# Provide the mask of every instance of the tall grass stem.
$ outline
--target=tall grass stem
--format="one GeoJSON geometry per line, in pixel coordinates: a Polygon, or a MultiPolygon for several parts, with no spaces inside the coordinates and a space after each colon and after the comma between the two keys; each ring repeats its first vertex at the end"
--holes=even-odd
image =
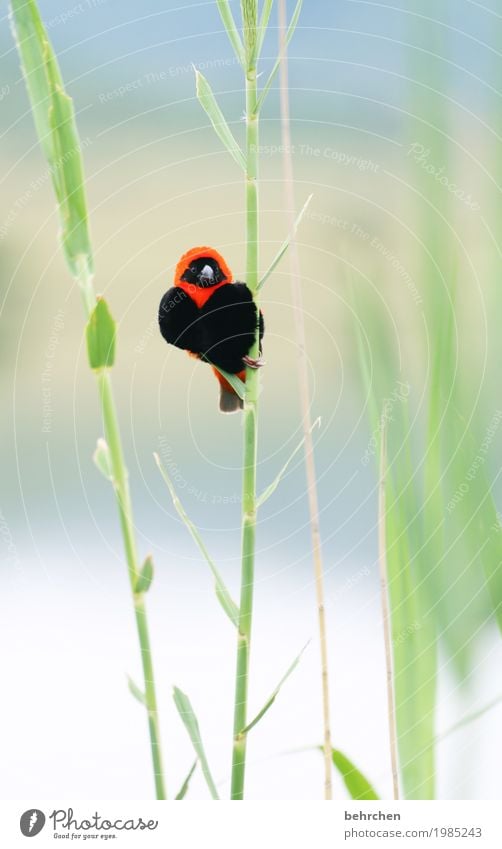
{"type": "MultiPolygon", "coordinates": [[[[167,799],[162,759],[157,702],[151,649],[144,594],[135,592],[140,570],[135,534],[133,514],[127,470],[125,465],[119,426],[115,405],[110,375],[106,369],[97,371],[97,380],[106,440],[109,450],[118,511],[129,577],[133,598],[136,625],[140,649],[144,683],[145,706],[147,711],[152,761],[156,794],[158,800],[167,799]]],[[[96,301],[92,279],[86,262],[80,264],[78,279],[86,312],[88,318],[96,301]]]]}
{"type": "Polygon", "coordinates": [[[331,741],[328,655],[326,625],[324,577],[317,485],[310,407],[310,392],[302,293],[300,260],[296,240],[294,182],[291,149],[287,39],[286,0],[279,0],[278,9],[279,23],[280,89],[281,129],[283,150],[284,188],[289,230],[292,235],[289,247],[290,259],[292,298],[294,307],[298,355],[298,379],[304,438],[304,451],[311,533],[320,644],[323,729],[324,774],[324,795],[326,800],[332,799],[332,745],[331,741]]]}
{"type": "Polygon", "coordinates": [[[382,614],[385,651],[386,675],[390,753],[393,787],[393,797],[396,801],[399,798],[398,753],[395,708],[395,700],[393,680],[391,619],[390,618],[388,591],[387,549],[386,526],[387,517],[386,508],[387,442],[386,422],[383,415],[380,431],[381,435],[379,480],[378,491],[378,529],[379,563],[382,614]]]}
{"type": "MultiPolygon", "coordinates": [[[[254,582],[257,504],[256,493],[256,474],[258,427],[258,403],[259,379],[258,370],[247,367],[246,373],[246,391],[244,403],[244,424],[242,503],[242,552],[241,583],[234,712],[231,799],[241,801],[244,797],[247,733],[246,729],[254,582]]],[[[258,153],[259,119],[256,108],[257,100],[257,80],[256,67],[252,65],[246,69],[246,256],[246,282],[254,297],[258,309],[258,262],[259,258],[258,231],[258,153]]],[[[258,357],[259,351],[258,324],[254,344],[249,353],[250,357],[258,357]]]]}

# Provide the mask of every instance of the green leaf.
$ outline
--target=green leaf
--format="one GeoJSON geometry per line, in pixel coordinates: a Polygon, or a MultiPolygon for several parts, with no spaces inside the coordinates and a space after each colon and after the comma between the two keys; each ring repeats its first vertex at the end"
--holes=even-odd
{"type": "Polygon", "coordinates": [[[198,70],[194,68],[196,76],[196,89],[198,99],[209,118],[216,133],[238,165],[245,171],[246,169],[246,163],[244,155],[230,129],[223,114],[220,109],[210,86],[207,80],[198,70]]]}
{"type": "MultiPolygon", "coordinates": [[[[59,86],[54,85],[50,118],[54,136],[54,145],[56,156],[54,163],[54,183],[59,206],[62,231],[61,236],[65,255],[72,274],[78,277],[80,265],[79,261],[83,256],[92,269],[92,254],[88,226],[87,208],[84,187],[84,178],[80,144],[77,132],[72,101],[59,86]]],[[[51,68],[51,58],[47,67],[51,68]]]]}
{"type": "Polygon", "coordinates": [[[502,703],[502,694],[499,695],[479,709],[471,713],[464,715],[460,720],[435,737],[436,742],[441,742],[452,734],[476,721],[494,708],[502,703]]]}
{"type": "MultiPolygon", "coordinates": [[[[365,777],[347,757],[340,750],[332,749],[332,760],[335,767],[341,775],[348,792],[351,798],[356,801],[362,800],[366,801],[371,800],[377,800],[380,798],[370,783],[365,777]]],[[[322,747],[319,748],[322,752],[322,747]]]]}
{"type": "Polygon", "coordinates": [[[296,235],[299,226],[312,199],[313,195],[312,193],[307,199],[294,224],[293,232],[288,235],[288,236],[281,246],[268,269],[260,280],[257,288],[260,290],[277,266],[288,249],[292,240],[296,235]]]}
{"type": "Polygon", "coordinates": [[[194,773],[198,763],[198,759],[196,759],[193,764],[179,791],[178,792],[175,797],[175,800],[183,800],[185,797],[188,790],[190,781],[194,773]]]}
{"type": "Polygon", "coordinates": [[[488,460],[490,444],[500,426],[501,415],[498,411],[484,434],[468,424],[466,416],[470,413],[458,392],[452,389],[450,407],[445,413],[448,417],[448,435],[444,447],[442,494],[446,503],[445,520],[445,552],[440,563],[440,575],[442,579],[441,608],[444,624],[441,635],[449,644],[452,655],[457,661],[458,672],[463,677],[468,673],[472,651],[472,639],[465,639],[480,630],[492,612],[502,630],[502,538],[497,517],[497,511],[488,477],[489,466],[484,467],[488,460]],[[466,411],[462,414],[459,409],[461,403],[466,411]]]}
{"type": "Polygon", "coordinates": [[[154,573],[154,564],[152,555],[148,555],[145,560],[139,572],[134,590],[135,594],[141,594],[148,591],[152,582],[154,573]]]}
{"type": "Polygon", "coordinates": [[[219,372],[232,387],[241,400],[245,400],[246,392],[246,386],[244,382],[234,374],[229,373],[215,365],[208,359],[207,360],[208,363],[219,372]]]}
{"type": "Polygon", "coordinates": [[[81,150],[72,100],[65,92],[58,64],[34,0],[12,0],[12,20],[39,141],[49,164],[59,209],[64,253],[73,276],[78,277],[84,259],[90,274],[93,266],[92,251],[89,236],[81,150]]]}
{"type": "Polygon", "coordinates": [[[99,297],[87,323],[86,332],[88,355],[90,365],[92,369],[97,369],[108,368],[114,365],[115,355],[116,324],[109,311],[106,301],[103,298],[99,297]]]}
{"type": "MultiPolygon", "coordinates": [[[[256,107],[256,113],[259,113],[261,108],[279,68],[282,59],[282,55],[279,55],[274,65],[266,83],[258,99],[256,107]]],[[[289,26],[286,33],[285,45],[287,48],[296,28],[301,11],[303,0],[298,0],[289,26]]]]}
{"type": "Polygon", "coordinates": [[[371,368],[371,360],[369,359],[368,340],[363,335],[360,321],[358,320],[355,291],[353,280],[351,280],[351,296],[353,305],[354,321],[354,325],[357,347],[357,352],[360,370],[365,396],[365,402],[368,406],[368,414],[372,432],[379,435],[380,419],[379,410],[373,385],[373,376],[371,368]]]}
{"type": "Polygon", "coordinates": [[[220,15],[235,53],[242,66],[245,63],[244,50],[242,42],[233,17],[228,0],[216,0],[220,15]]]}
{"type": "Polygon", "coordinates": [[[96,448],[93,454],[93,462],[106,479],[113,482],[113,474],[111,461],[111,457],[108,445],[104,439],[98,439],[96,448]]]}
{"type": "Polygon", "coordinates": [[[424,560],[425,540],[422,525],[415,525],[415,518],[420,515],[422,501],[414,486],[414,468],[409,445],[409,425],[405,404],[393,409],[395,443],[399,448],[399,458],[388,465],[386,476],[387,502],[387,519],[386,523],[388,580],[393,648],[394,693],[400,769],[406,799],[429,799],[435,796],[435,769],[434,726],[436,695],[437,655],[436,629],[430,613],[430,600],[424,586],[423,576],[429,566],[424,560]]]}
{"type": "Polygon", "coordinates": [[[264,0],[262,11],[260,18],[258,32],[258,37],[256,50],[255,61],[259,58],[263,45],[264,40],[266,33],[273,4],[273,0],[264,0]]]}
{"type": "MultiPolygon", "coordinates": [[[[433,274],[428,284],[433,289],[427,298],[430,314],[427,319],[431,339],[429,405],[424,463],[426,499],[423,508],[425,539],[422,579],[427,593],[431,615],[441,642],[459,679],[464,681],[472,668],[477,636],[494,615],[502,628],[502,535],[497,532],[496,508],[489,478],[489,447],[501,422],[497,413],[483,435],[477,415],[478,406],[463,383],[463,370],[459,369],[457,332],[460,320],[458,313],[459,283],[455,270],[446,279],[447,286],[433,274]]],[[[455,265],[458,258],[452,248],[455,265]]]]}
{"type": "MultiPolygon", "coordinates": [[[[304,436],[281,469],[274,480],[257,499],[256,505],[257,509],[265,503],[275,491],[279,485],[283,477],[295,456],[302,448],[305,442],[305,436],[304,436]]],[[[319,416],[312,425],[309,432],[311,432],[316,426],[320,426],[321,419],[319,416]]]]}
{"type": "Polygon", "coordinates": [[[243,32],[245,53],[246,67],[249,70],[255,68],[255,60],[257,48],[258,36],[258,0],[241,0],[241,10],[243,25],[243,32]]]}
{"type": "Polygon", "coordinates": [[[36,3],[31,0],[11,0],[12,25],[30,102],[37,135],[45,156],[51,164],[54,159],[53,137],[49,117],[51,94],[45,66],[45,52],[47,41],[47,36],[36,3]]]}
{"type": "Polygon", "coordinates": [[[201,739],[198,722],[188,697],[179,688],[174,687],[173,692],[173,696],[176,707],[183,722],[186,728],[199,761],[207,784],[213,800],[219,800],[218,793],[210,771],[205,752],[201,739]]]}
{"type": "Polygon", "coordinates": [[[273,704],[283,685],[298,665],[303,654],[309,643],[307,643],[302,649],[278,684],[265,704],[252,721],[245,726],[240,733],[242,735],[247,734],[263,717],[268,711],[273,704]]]}
{"type": "Polygon", "coordinates": [[[145,695],[136,684],[131,677],[128,676],[128,686],[131,693],[142,705],[146,707],[146,697],[145,695]]]}
{"type": "Polygon", "coordinates": [[[200,550],[209,566],[215,582],[215,589],[216,595],[223,609],[235,627],[238,627],[239,615],[239,611],[238,607],[232,598],[214,562],[210,556],[200,535],[198,530],[185,511],[183,506],[169,477],[161,462],[157,453],[154,454],[155,461],[164,480],[169,490],[174,506],[200,550]]]}
{"type": "Polygon", "coordinates": [[[417,477],[418,464],[413,461],[407,403],[409,385],[403,382],[394,351],[389,343],[390,331],[378,302],[367,302],[364,327],[357,320],[361,309],[356,312],[357,346],[375,450],[367,450],[364,456],[368,461],[373,457],[376,463],[381,448],[383,408],[388,427],[389,459],[385,469],[386,493],[386,554],[391,625],[393,645],[393,678],[396,724],[400,771],[405,798],[414,799],[434,798],[435,784],[434,724],[436,691],[436,631],[431,612],[431,603],[424,586],[424,576],[432,569],[425,556],[426,540],[423,523],[423,495],[417,477]]]}

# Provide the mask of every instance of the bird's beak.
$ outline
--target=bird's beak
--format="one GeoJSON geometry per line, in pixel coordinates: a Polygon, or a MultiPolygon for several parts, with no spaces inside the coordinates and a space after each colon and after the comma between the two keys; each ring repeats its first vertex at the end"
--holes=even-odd
{"type": "Polygon", "coordinates": [[[203,283],[212,283],[214,280],[214,272],[212,268],[207,263],[202,269],[199,275],[199,280],[203,283]]]}

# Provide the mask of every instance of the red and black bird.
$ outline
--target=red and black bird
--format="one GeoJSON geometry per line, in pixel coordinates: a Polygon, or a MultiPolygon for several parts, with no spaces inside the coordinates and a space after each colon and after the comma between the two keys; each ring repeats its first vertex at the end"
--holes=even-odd
{"type": "Polygon", "coordinates": [[[245,367],[257,368],[263,365],[261,348],[264,331],[263,313],[258,314],[251,292],[245,283],[233,281],[230,269],[219,253],[210,247],[195,247],[184,254],[178,262],[175,273],[174,286],[165,293],[159,306],[159,321],[160,331],[166,342],[185,350],[190,354],[217,367],[213,370],[220,384],[220,410],[225,413],[235,412],[242,408],[242,401],[218,370],[220,368],[245,380],[245,367]],[[250,358],[249,353],[254,343],[257,326],[259,324],[260,355],[258,359],[250,358]]]}

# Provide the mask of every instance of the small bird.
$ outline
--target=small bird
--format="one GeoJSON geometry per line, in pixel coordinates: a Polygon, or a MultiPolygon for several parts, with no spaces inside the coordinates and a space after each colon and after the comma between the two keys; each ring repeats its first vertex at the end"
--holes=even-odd
{"type": "Polygon", "coordinates": [[[246,367],[258,368],[264,365],[261,345],[264,333],[264,322],[261,310],[259,316],[250,290],[244,282],[233,282],[232,273],[222,256],[211,247],[195,247],[183,254],[176,267],[174,285],[164,294],[159,307],[159,325],[162,336],[169,343],[187,351],[191,355],[218,367],[213,370],[220,384],[220,410],[225,413],[236,412],[243,407],[243,402],[217,368],[221,368],[245,381],[246,367]],[[251,357],[249,353],[254,343],[258,324],[260,348],[258,358],[251,357]]]}

